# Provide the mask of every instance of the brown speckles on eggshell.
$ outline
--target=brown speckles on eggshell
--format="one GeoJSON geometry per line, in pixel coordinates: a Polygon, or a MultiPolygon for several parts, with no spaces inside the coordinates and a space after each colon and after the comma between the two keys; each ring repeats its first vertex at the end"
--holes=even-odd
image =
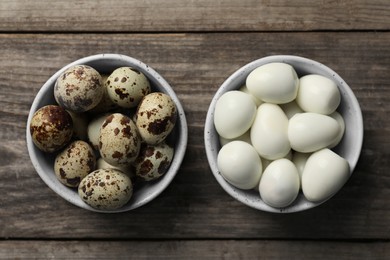
{"type": "Polygon", "coordinates": [[[117,209],[125,205],[130,199],[132,195],[132,189],[133,191],[132,183],[129,177],[120,171],[115,169],[106,169],[104,170],[98,170],[94,171],[87,176],[82,180],[78,190],[80,197],[85,202],[92,207],[107,210],[112,210],[117,209]]]}

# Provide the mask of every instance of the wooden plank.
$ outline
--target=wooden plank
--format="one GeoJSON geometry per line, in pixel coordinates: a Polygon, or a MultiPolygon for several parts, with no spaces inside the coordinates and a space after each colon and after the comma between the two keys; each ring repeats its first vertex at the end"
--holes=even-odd
{"type": "Polygon", "coordinates": [[[34,1],[22,0],[2,0],[0,4],[0,31],[80,31],[84,32],[93,31],[98,32],[103,31],[118,32],[123,31],[134,32],[157,31],[273,31],[281,31],[292,30],[296,31],[319,30],[388,30],[390,25],[390,6],[387,0],[374,0],[370,1],[360,0],[335,1],[331,0],[320,1],[300,0],[295,1],[281,0],[274,1],[264,0],[217,0],[213,1],[203,0],[194,1],[188,0],[175,0],[161,1],[157,0],[139,1],[118,0],[114,2],[110,1],[96,1],[90,0],[84,1],[38,0],[34,1]]]}
{"type": "Polygon", "coordinates": [[[346,259],[388,259],[390,256],[390,247],[389,242],[377,242],[373,243],[355,242],[347,242],[301,241],[275,241],[265,240],[261,241],[245,240],[212,240],[194,241],[190,240],[182,241],[72,241],[17,241],[8,240],[0,242],[0,259],[112,259],[224,259],[346,259]]]}
{"type": "Polygon", "coordinates": [[[388,118],[390,110],[390,86],[388,74],[390,64],[389,33],[306,32],[302,33],[261,33],[161,34],[0,34],[0,122],[0,191],[0,237],[5,238],[105,239],[109,238],[128,239],[230,238],[235,239],[275,238],[314,239],[390,239],[390,207],[388,200],[390,193],[389,165],[390,125],[388,118]],[[147,63],[161,73],[172,85],[184,105],[189,125],[189,138],[187,154],[178,174],[167,190],[151,203],[134,211],[120,214],[98,214],[79,209],[66,202],[46,187],[34,170],[28,157],[25,141],[25,127],[30,106],[41,85],[58,69],[69,62],[84,56],[108,52],[121,53],[135,57],[147,63]],[[209,102],[220,84],[239,67],[255,59],[272,54],[290,54],[304,56],[320,61],[337,71],[349,84],[357,96],[364,114],[365,136],[363,151],[355,173],[343,190],[325,204],[310,211],[295,214],[279,215],[260,212],[245,206],[234,200],[219,187],[208,167],[203,144],[203,126],[209,102]]]}

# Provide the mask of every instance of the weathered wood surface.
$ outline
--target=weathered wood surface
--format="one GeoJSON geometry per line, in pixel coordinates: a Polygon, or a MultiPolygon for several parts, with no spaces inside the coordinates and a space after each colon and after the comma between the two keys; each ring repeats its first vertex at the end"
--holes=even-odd
{"type": "Polygon", "coordinates": [[[130,0],[100,1],[88,0],[83,1],[75,0],[64,1],[60,0],[1,0],[0,5],[0,31],[79,31],[83,32],[98,31],[132,32],[159,31],[265,31],[291,30],[296,31],[321,30],[388,30],[390,23],[389,17],[390,7],[388,0],[325,0],[321,1],[301,0],[292,1],[286,0],[212,0],[167,0],[163,1],[157,0],[140,1],[130,0]]]}
{"type": "Polygon", "coordinates": [[[51,258],[135,259],[144,258],[209,258],[232,259],[278,258],[291,259],[390,259],[390,177],[390,121],[388,117],[390,110],[390,5],[388,0],[326,0],[322,1],[250,0],[175,0],[117,1],[0,0],[0,259],[51,258]],[[97,214],[80,209],[64,201],[45,185],[33,168],[28,155],[25,140],[27,116],[32,102],[39,89],[50,76],[64,65],[79,58],[98,53],[120,53],[140,59],[154,68],[170,83],[182,102],[187,116],[189,131],[188,149],[182,167],[169,187],[152,202],[134,211],[118,214],[97,214]],[[216,90],[229,75],[241,66],[255,59],[274,54],[289,54],[312,58],[329,66],[339,73],[351,87],[360,102],[364,119],[364,142],[361,157],[353,176],[339,193],[325,204],[306,212],[283,215],[265,213],[247,207],[234,200],[218,185],[208,166],[203,143],[203,128],[208,106],[216,90]]]}
{"type": "Polygon", "coordinates": [[[390,110],[389,74],[390,60],[390,33],[312,32],[294,33],[232,33],[200,34],[0,34],[0,101],[1,137],[0,148],[0,191],[0,237],[11,239],[192,239],[355,239],[388,241],[390,232],[390,207],[388,200],[390,193],[389,163],[390,143],[390,124],[388,117],[390,110]],[[152,202],[136,210],[120,214],[98,214],[79,209],[60,198],[45,185],[33,168],[28,156],[25,141],[25,131],[28,112],[35,95],[44,82],[57,70],[69,62],[84,56],[108,52],[123,53],[144,61],[161,73],[173,87],[184,105],[189,125],[189,137],[187,154],[178,174],[167,190],[152,202]],[[257,58],[274,54],[293,54],[307,57],[320,61],[337,71],[349,84],[359,100],[364,115],[365,137],[361,158],[354,174],[343,190],[328,202],[310,211],[294,214],[278,215],[261,212],[247,207],[232,199],[217,183],[208,167],[203,145],[203,126],[209,102],[220,84],[239,67],[257,58]]]}
{"type": "Polygon", "coordinates": [[[263,241],[245,240],[225,240],[227,241],[214,240],[192,241],[193,240],[176,241],[79,241],[0,241],[0,259],[100,259],[181,259],[300,259],[388,259],[390,256],[390,249],[386,242],[379,242],[370,244],[362,242],[346,242],[340,243],[332,242],[310,241],[281,241],[267,240],[263,241]]]}

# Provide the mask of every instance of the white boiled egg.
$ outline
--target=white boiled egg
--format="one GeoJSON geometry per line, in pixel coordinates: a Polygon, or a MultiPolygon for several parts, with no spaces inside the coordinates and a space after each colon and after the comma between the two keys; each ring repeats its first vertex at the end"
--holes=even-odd
{"type": "Polygon", "coordinates": [[[328,148],[332,148],[338,145],[340,142],[344,134],[345,130],[345,123],[343,118],[336,110],[335,112],[329,115],[329,116],[333,118],[339,123],[340,129],[339,133],[335,140],[334,139],[333,143],[328,146],[328,148]]]}
{"type": "Polygon", "coordinates": [[[270,163],[263,173],[260,181],[259,188],[260,195],[263,201],[270,206],[280,208],[285,207],[291,204],[296,198],[298,194],[300,186],[298,172],[294,164],[290,160],[283,158],[274,161],[270,163]]]}
{"type": "Polygon", "coordinates": [[[307,200],[314,202],[319,202],[328,198],[334,194],[345,184],[349,177],[349,165],[347,161],[329,149],[325,148],[312,154],[307,161],[302,176],[302,190],[307,200]]]}
{"type": "Polygon", "coordinates": [[[252,126],[251,131],[251,140],[252,144],[261,157],[269,160],[273,160],[282,158],[287,155],[290,150],[290,145],[287,134],[288,120],[286,116],[282,110],[278,105],[267,103],[263,103],[265,104],[260,105],[257,111],[256,117],[252,126]]]}
{"type": "Polygon", "coordinates": [[[321,75],[311,74],[312,75],[307,75],[300,78],[299,88],[296,100],[298,104],[304,111],[318,113],[328,115],[334,112],[340,103],[341,99],[339,90],[336,84],[330,79],[321,75]]]}
{"type": "Polygon", "coordinates": [[[247,76],[246,81],[246,85],[250,93],[262,101],[276,104],[280,104],[287,103],[295,99],[298,91],[299,80],[296,72],[292,66],[285,63],[281,63],[275,62],[263,65],[255,69],[247,76]]]}
{"type": "Polygon", "coordinates": [[[218,154],[217,159],[218,168],[220,172],[224,179],[234,186],[241,189],[253,189],[259,182],[262,172],[262,163],[260,158],[255,149],[249,144],[245,142],[241,141],[232,141],[222,147],[218,154]]]}
{"type": "Polygon", "coordinates": [[[340,127],[338,122],[330,116],[314,113],[301,113],[297,114],[290,119],[288,125],[288,138],[291,144],[291,148],[296,151],[305,153],[309,152],[313,152],[321,149],[326,147],[334,142],[338,136],[340,131],[340,127]]]}
{"type": "Polygon", "coordinates": [[[242,135],[250,128],[253,122],[256,112],[256,105],[252,98],[249,94],[239,91],[235,90],[224,93],[218,100],[216,104],[214,115],[214,123],[216,130],[221,137],[228,139],[232,139],[242,135]]]}

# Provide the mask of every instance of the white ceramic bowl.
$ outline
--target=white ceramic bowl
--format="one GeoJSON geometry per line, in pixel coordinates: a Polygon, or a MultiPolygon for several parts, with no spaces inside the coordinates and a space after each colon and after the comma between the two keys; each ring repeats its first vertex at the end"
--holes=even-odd
{"type": "Polygon", "coordinates": [[[306,200],[301,191],[297,198],[292,204],[285,208],[280,209],[271,207],[264,203],[261,199],[258,191],[250,191],[238,189],[227,182],[219,172],[217,165],[217,154],[221,147],[218,135],[214,126],[214,113],[216,102],[225,92],[238,89],[245,84],[245,80],[249,73],[256,68],[262,65],[273,62],[282,62],[292,65],[296,71],[299,77],[308,74],[319,74],[325,76],[334,80],[337,84],[341,94],[341,103],[337,110],[343,117],[345,122],[346,128],[344,136],[339,145],[333,149],[337,153],[348,161],[350,168],[350,174],[352,174],[360,155],[363,139],[363,122],[361,110],[357,100],[351,89],[343,79],[335,71],[320,63],[303,57],[284,55],[276,55],[262,58],[254,61],[242,67],[232,74],[220,87],[213,98],[208,111],[205,126],[204,136],[205,140],[205,147],[209,164],[213,174],[218,182],[226,192],[239,201],[251,207],[264,211],[282,213],[288,213],[301,211],[309,209],[319,205],[324,202],[314,203],[306,200]]]}
{"type": "Polygon", "coordinates": [[[93,211],[102,212],[123,212],[137,208],[149,202],[159,195],[170,183],[178,171],[186,151],[188,134],[187,124],[185,114],[182,106],[174,91],[164,78],[149,66],[138,60],[127,56],[116,54],[100,54],[79,59],[73,62],[60,69],[44,84],[36,96],[31,107],[28,118],[26,135],[28,151],[32,162],[38,174],[47,185],[60,196],[71,203],[82,208],[93,211]],[[56,80],[63,71],[72,66],[81,64],[88,65],[96,69],[101,73],[108,74],[118,67],[127,66],[133,67],[144,73],[151,83],[152,91],[159,91],[168,94],[173,100],[177,108],[178,118],[173,132],[175,145],[175,154],[169,169],[163,176],[156,181],[145,183],[135,188],[130,202],[120,209],[107,211],[94,209],[82,201],[79,196],[76,189],[69,188],[60,183],[57,179],[54,172],[54,155],[49,155],[41,151],[33,144],[29,127],[32,117],[35,111],[44,106],[50,104],[55,104],[53,89],[56,80]]]}

